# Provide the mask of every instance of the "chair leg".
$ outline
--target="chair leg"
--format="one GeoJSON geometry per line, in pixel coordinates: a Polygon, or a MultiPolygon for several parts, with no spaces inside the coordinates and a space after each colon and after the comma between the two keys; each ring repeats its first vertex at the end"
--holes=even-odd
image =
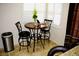
{"type": "Polygon", "coordinates": [[[20,40],[20,36],[18,39],[18,43],[20,40]]]}
{"type": "Polygon", "coordinates": [[[29,47],[30,43],[27,38],[27,50],[29,53],[28,45],[29,47]]]}
{"type": "Polygon", "coordinates": [[[45,43],[45,32],[44,34],[44,45],[45,43]]]}
{"type": "Polygon", "coordinates": [[[19,51],[21,51],[21,47],[20,45],[19,51]]]}
{"type": "Polygon", "coordinates": [[[37,45],[38,43],[38,37],[37,39],[37,45]]]}
{"type": "Polygon", "coordinates": [[[27,47],[27,51],[29,52],[28,45],[27,47]]]}
{"type": "Polygon", "coordinates": [[[42,42],[41,34],[39,40],[40,40],[43,47],[44,49],[44,44],[42,42]]]}
{"type": "Polygon", "coordinates": [[[29,46],[31,47],[31,36],[30,38],[30,42],[28,41],[29,46]]]}
{"type": "Polygon", "coordinates": [[[44,46],[41,39],[40,40],[40,41],[44,49],[44,46]]]}
{"type": "Polygon", "coordinates": [[[50,32],[49,32],[48,43],[50,42],[50,32]]]}
{"type": "Polygon", "coordinates": [[[19,48],[19,52],[21,49],[20,37],[19,36],[18,41],[20,47],[19,48]]]}

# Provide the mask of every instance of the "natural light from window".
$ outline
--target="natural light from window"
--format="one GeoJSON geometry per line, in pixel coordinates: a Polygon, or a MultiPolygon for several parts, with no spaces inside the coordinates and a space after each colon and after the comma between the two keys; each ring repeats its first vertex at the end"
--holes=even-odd
{"type": "Polygon", "coordinates": [[[27,17],[28,18],[29,16],[31,20],[32,18],[34,7],[36,7],[38,18],[39,21],[41,22],[45,21],[43,20],[46,19],[46,18],[54,21],[52,22],[56,25],[60,25],[61,17],[62,8],[62,4],[60,3],[35,3],[37,4],[33,3],[24,3],[24,17],[27,17]],[[26,15],[27,15],[28,16],[26,16],[26,15]]]}

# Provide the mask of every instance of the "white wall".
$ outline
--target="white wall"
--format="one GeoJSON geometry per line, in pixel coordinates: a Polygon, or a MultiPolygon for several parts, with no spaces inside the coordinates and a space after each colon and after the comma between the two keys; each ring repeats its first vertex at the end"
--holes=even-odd
{"type": "Polygon", "coordinates": [[[51,32],[52,36],[51,34],[51,40],[58,44],[59,45],[64,45],[65,36],[66,32],[67,19],[68,15],[69,5],[68,3],[65,4],[63,3],[62,13],[61,18],[60,25],[59,26],[55,26],[52,24],[51,32]]]}
{"type": "Polygon", "coordinates": [[[19,21],[22,16],[23,11],[22,13],[23,9],[23,4],[17,3],[19,4],[15,3],[8,3],[10,4],[6,3],[0,3],[0,48],[3,48],[2,39],[1,38],[1,34],[4,32],[8,32],[9,31],[13,33],[14,40],[14,44],[17,44],[18,40],[17,42],[18,38],[18,34],[17,29],[15,25],[15,21],[16,23],[18,21],[18,19],[19,21]]]}
{"type": "MultiPolygon", "coordinates": [[[[34,21],[30,19],[32,18],[31,17],[30,14],[32,13],[27,12],[29,13],[24,13],[27,15],[25,17],[21,18],[23,16],[22,12],[23,14],[23,4],[12,4],[14,3],[9,4],[5,3],[7,4],[0,4],[0,48],[3,48],[1,36],[2,33],[5,32],[11,31],[13,33],[14,39],[14,43],[17,44],[18,42],[18,33],[17,29],[15,25],[15,22],[20,21],[21,21],[21,23],[23,26],[22,25],[23,29],[27,30],[24,28],[24,24],[27,22],[34,21]]],[[[51,34],[51,40],[55,42],[59,45],[64,45],[64,42],[66,30],[67,19],[68,13],[69,4],[63,4],[63,9],[62,13],[61,22],[59,27],[57,27],[53,26],[53,24],[51,25],[54,27],[50,28],[52,29],[51,32],[52,36],[51,34]]]]}

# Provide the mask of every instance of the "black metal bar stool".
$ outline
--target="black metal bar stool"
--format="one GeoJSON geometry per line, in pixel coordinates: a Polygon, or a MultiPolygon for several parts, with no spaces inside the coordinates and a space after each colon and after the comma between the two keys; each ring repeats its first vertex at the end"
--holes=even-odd
{"type": "Polygon", "coordinates": [[[28,31],[22,31],[22,28],[20,22],[18,22],[15,24],[18,30],[18,34],[19,36],[18,40],[20,47],[19,51],[20,49],[21,51],[21,47],[27,47],[27,49],[29,52],[28,47],[29,45],[30,47],[30,41],[29,40],[30,36],[30,32],[28,31]]]}

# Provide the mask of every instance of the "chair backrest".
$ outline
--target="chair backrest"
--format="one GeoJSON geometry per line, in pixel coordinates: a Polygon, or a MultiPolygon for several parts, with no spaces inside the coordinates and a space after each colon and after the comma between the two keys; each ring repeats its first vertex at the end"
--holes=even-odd
{"type": "Polygon", "coordinates": [[[40,23],[39,19],[38,21],[37,19],[37,23],[40,23]]]}
{"type": "Polygon", "coordinates": [[[48,26],[49,30],[50,30],[52,22],[54,21],[52,20],[44,19],[44,21],[48,26]]]}
{"type": "Polygon", "coordinates": [[[19,21],[16,23],[15,24],[18,30],[18,32],[22,32],[22,30],[21,23],[19,21]]]}

